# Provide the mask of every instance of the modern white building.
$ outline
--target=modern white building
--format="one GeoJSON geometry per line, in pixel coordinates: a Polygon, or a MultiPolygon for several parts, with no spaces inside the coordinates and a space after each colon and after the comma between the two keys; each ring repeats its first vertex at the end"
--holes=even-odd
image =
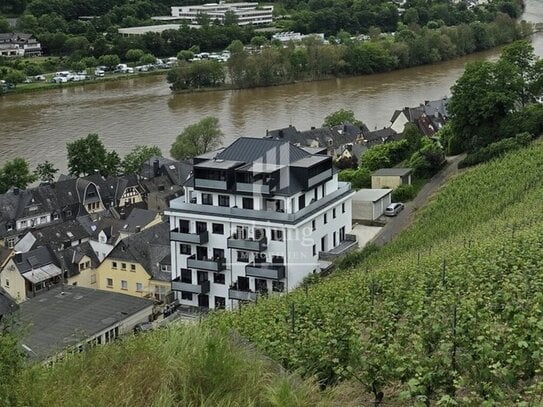
{"type": "Polygon", "coordinates": [[[175,6],[171,7],[172,17],[176,17],[187,20],[193,24],[198,24],[199,17],[204,14],[208,16],[211,20],[218,20],[224,23],[226,12],[234,13],[237,17],[238,25],[247,25],[251,24],[256,25],[271,24],[273,21],[272,12],[273,14],[273,5],[259,6],[257,2],[246,2],[230,3],[220,2],[218,3],[210,3],[201,5],[185,6],[175,6]]]}
{"type": "Polygon", "coordinates": [[[330,257],[357,244],[351,237],[352,211],[351,199],[354,193],[348,183],[339,182],[330,156],[313,154],[285,140],[248,138],[241,137],[224,149],[195,157],[192,176],[185,182],[185,195],[171,201],[168,212],[171,231],[172,288],[181,304],[206,308],[236,308],[240,302],[255,300],[258,295],[271,295],[289,291],[298,286],[308,274],[319,272],[328,265],[330,257]]]}

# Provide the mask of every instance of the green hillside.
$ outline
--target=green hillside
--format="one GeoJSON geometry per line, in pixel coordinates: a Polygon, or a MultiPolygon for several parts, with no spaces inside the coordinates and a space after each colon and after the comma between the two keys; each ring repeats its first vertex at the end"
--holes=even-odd
{"type": "Polygon", "coordinates": [[[533,406],[542,404],[543,388],[541,377],[543,338],[543,144],[539,144],[464,172],[441,190],[427,207],[420,210],[415,224],[387,246],[374,253],[355,268],[338,270],[334,275],[287,296],[271,298],[237,312],[216,314],[201,327],[174,327],[127,340],[77,356],[50,369],[39,367],[26,370],[20,380],[20,400],[28,406],[116,405],[145,406],[195,405],[263,406],[366,405],[383,391],[385,405],[514,405],[533,406]],[[228,333],[232,328],[253,342],[260,351],[307,380],[283,375],[271,362],[231,340],[228,333]],[[321,393],[313,382],[334,385],[321,393]]]}

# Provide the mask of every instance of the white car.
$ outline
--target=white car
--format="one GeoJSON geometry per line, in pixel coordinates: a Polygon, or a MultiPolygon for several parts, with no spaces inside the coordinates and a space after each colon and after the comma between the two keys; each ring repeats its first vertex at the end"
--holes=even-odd
{"type": "Polygon", "coordinates": [[[395,216],[404,209],[404,204],[400,202],[396,203],[392,203],[386,207],[385,212],[384,211],[385,216],[395,216]]]}
{"type": "Polygon", "coordinates": [[[105,72],[104,71],[100,69],[96,69],[94,73],[95,76],[99,77],[103,77],[105,76],[105,72]]]}

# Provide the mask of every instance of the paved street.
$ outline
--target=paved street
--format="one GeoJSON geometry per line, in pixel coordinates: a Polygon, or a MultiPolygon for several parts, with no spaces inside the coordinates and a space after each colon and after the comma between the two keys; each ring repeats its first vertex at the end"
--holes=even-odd
{"type": "Polygon", "coordinates": [[[456,155],[458,156],[447,157],[448,165],[431,179],[421,190],[413,201],[406,203],[404,210],[395,217],[390,219],[389,221],[376,236],[372,242],[378,246],[382,246],[389,242],[408,226],[410,225],[416,213],[417,209],[425,205],[433,194],[450,178],[458,173],[458,162],[463,159],[466,155],[456,155]]]}

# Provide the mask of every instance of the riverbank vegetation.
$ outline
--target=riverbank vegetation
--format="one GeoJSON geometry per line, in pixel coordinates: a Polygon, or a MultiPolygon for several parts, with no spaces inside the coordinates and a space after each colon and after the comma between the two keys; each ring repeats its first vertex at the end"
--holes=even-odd
{"type": "Polygon", "coordinates": [[[464,73],[452,88],[452,96],[448,107],[451,117],[450,125],[440,133],[450,155],[466,151],[469,155],[461,166],[470,165],[499,156],[505,151],[525,145],[525,134],[535,137],[540,135],[543,130],[543,106],[537,102],[543,93],[543,61],[535,55],[532,45],[525,41],[519,41],[504,48],[502,55],[498,61],[481,61],[469,63],[464,73]],[[524,136],[517,137],[520,133],[524,136]]]}
{"type": "Polygon", "coordinates": [[[168,73],[168,79],[174,90],[207,87],[224,87],[226,81],[232,89],[268,86],[298,81],[323,79],[335,76],[369,74],[390,71],[419,65],[436,63],[474,52],[488,49],[497,45],[506,44],[523,37],[531,32],[531,28],[526,24],[517,22],[506,14],[498,13],[494,21],[485,23],[479,21],[452,27],[424,28],[403,26],[393,35],[382,35],[378,32],[369,40],[352,39],[348,36],[336,43],[326,44],[316,38],[307,38],[300,44],[291,43],[286,46],[269,42],[257,51],[246,49],[240,41],[234,41],[229,47],[231,55],[226,65],[210,61],[182,62],[168,73]]]}

